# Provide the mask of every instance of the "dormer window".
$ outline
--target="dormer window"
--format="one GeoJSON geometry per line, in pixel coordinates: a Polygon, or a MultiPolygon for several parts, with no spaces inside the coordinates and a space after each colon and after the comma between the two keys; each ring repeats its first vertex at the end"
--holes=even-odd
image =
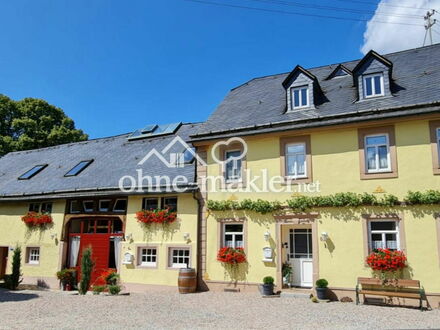
{"type": "Polygon", "coordinates": [[[373,74],[365,75],[363,77],[364,97],[367,98],[382,96],[384,95],[383,76],[382,72],[377,74],[373,74]]]}
{"type": "Polygon", "coordinates": [[[299,87],[291,88],[291,93],[292,101],[291,99],[292,109],[297,109],[302,108],[309,107],[309,87],[307,86],[303,86],[299,87]]]}

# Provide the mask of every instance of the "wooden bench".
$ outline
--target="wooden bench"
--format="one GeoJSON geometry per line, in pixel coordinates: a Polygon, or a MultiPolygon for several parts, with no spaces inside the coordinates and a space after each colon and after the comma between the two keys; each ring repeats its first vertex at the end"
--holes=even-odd
{"type": "Polygon", "coordinates": [[[425,296],[424,289],[420,285],[420,281],[416,280],[412,280],[400,279],[396,281],[396,284],[384,285],[383,284],[382,280],[375,278],[369,278],[359,277],[357,281],[356,292],[356,302],[357,306],[360,302],[359,299],[359,295],[362,294],[365,302],[365,295],[371,295],[382,296],[391,298],[392,297],[414,299],[419,299],[419,307],[422,311],[423,307],[422,302],[425,296]]]}

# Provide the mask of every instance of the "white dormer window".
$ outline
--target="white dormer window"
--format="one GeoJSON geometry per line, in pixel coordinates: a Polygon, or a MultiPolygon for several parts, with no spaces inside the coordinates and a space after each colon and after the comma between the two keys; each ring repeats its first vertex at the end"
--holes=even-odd
{"type": "Polygon", "coordinates": [[[300,86],[302,87],[297,87],[291,88],[291,101],[292,109],[297,109],[302,108],[309,107],[309,87],[307,86],[300,86]]]}
{"type": "Polygon", "coordinates": [[[364,75],[363,78],[363,83],[364,97],[367,98],[382,96],[384,95],[384,90],[383,75],[384,74],[380,73],[378,74],[374,74],[364,75]]]}

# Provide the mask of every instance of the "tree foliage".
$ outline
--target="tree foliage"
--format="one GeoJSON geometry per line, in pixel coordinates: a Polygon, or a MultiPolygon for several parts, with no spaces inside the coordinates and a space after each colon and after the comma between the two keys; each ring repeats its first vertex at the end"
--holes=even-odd
{"type": "Polygon", "coordinates": [[[10,277],[10,289],[15,290],[17,289],[19,285],[22,281],[21,264],[21,248],[22,247],[18,246],[14,249],[12,260],[12,273],[10,277]]]}
{"type": "Polygon", "coordinates": [[[76,129],[73,120],[66,115],[63,110],[50,104],[45,101],[40,99],[28,98],[18,101],[13,100],[4,95],[0,95],[0,156],[13,151],[27,150],[57,145],[65,143],[75,142],[87,140],[88,137],[82,130],[76,129]]]}

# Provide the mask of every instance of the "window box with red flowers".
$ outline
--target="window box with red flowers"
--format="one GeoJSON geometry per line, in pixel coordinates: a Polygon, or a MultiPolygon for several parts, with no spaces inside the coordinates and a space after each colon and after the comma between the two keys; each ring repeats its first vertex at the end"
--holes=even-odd
{"type": "Polygon", "coordinates": [[[176,221],[177,217],[177,213],[173,212],[168,209],[157,209],[155,210],[143,210],[136,213],[136,218],[138,222],[147,225],[154,224],[158,224],[167,225],[172,223],[176,221]]]}
{"type": "Polygon", "coordinates": [[[247,272],[247,258],[243,248],[222,247],[224,248],[220,248],[217,254],[217,260],[221,263],[225,270],[225,276],[229,276],[230,279],[236,283],[240,280],[245,280],[247,272]]]}
{"type": "Polygon", "coordinates": [[[26,215],[22,216],[22,220],[28,227],[33,228],[43,228],[53,223],[53,219],[52,219],[51,215],[43,213],[32,212],[28,212],[26,215]]]}
{"type": "Polygon", "coordinates": [[[386,249],[376,249],[368,255],[366,259],[366,264],[372,269],[376,276],[378,275],[382,280],[385,285],[389,281],[391,277],[394,281],[400,276],[402,271],[407,267],[407,260],[406,256],[403,251],[398,250],[394,251],[386,249]]]}

